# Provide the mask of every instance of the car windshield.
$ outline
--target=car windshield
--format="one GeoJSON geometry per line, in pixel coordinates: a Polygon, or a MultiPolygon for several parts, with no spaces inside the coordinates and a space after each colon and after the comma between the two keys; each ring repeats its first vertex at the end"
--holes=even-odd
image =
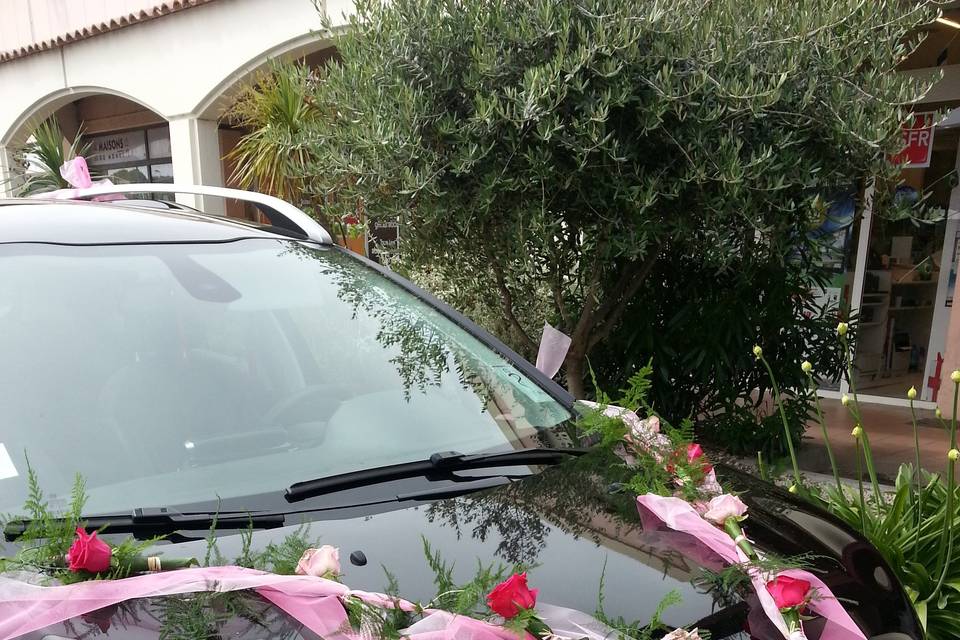
{"type": "Polygon", "coordinates": [[[102,246],[0,245],[0,417],[0,512],[17,512],[27,494],[27,457],[55,507],[64,504],[76,472],[86,479],[89,513],[240,497],[280,489],[301,480],[419,459],[440,451],[476,452],[564,443],[559,429],[571,416],[563,406],[508,361],[426,303],[342,251],[280,240],[251,239],[224,243],[102,246]]]}

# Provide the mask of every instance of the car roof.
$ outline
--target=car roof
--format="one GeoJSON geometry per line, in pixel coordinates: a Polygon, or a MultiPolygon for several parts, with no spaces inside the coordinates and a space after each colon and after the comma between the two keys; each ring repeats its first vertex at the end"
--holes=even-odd
{"type": "Polygon", "coordinates": [[[303,239],[299,234],[267,225],[262,225],[239,219],[206,214],[186,208],[160,208],[135,201],[92,202],[65,200],[26,199],[0,199],[0,243],[38,243],[80,245],[203,242],[224,242],[246,238],[303,239]]]}

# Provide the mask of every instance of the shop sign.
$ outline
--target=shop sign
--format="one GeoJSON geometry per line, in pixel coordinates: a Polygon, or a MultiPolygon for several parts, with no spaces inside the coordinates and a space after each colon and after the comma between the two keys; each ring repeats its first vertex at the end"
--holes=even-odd
{"type": "Polygon", "coordinates": [[[911,120],[905,124],[902,131],[904,149],[890,159],[895,164],[905,163],[904,168],[921,168],[929,166],[933,144],[934,134],[934,120],[935,112],[922,112],[912,114],[911,120]]]}
{"type": "Polygon", "coordinates": [[[399,223],[395,220],[379,220],[373,222],[370,227],[368,235],[368,254],[374,261],[381,262],[380,253],[396,252],[399,248],[399,223]]]}
{"type": "Polygon", "coordinates": [[[125,163],[146,160],[147,156],[145,140],[145,131],[137,130],[92,137],[88,139],[89,147],[87,158],[89,164],[99,166],[125,163]]]}

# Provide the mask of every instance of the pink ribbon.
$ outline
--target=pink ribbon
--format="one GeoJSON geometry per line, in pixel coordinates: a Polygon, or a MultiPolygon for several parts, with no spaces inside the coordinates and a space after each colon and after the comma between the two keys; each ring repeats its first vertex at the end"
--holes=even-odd
{"type": "MultiPolygon", "coordinates": [[[[679,498],[659,496],[653,493],[637,497],[637,503],[644,531],[655,531],[663,525],[672,530],[690,535],[730,564],[749,563],[749,559],[729,535],[702,518],[688,502],[679,498]]],[[[789,569],[779,574],[808,581],[817,592],[817,597],[807,606],[810,610],[824,618],[825,623],[820,640],[866,640],[865,636],[827,586],[817,577],[805,570],[789,569]]],[[[785,639],[795,640],[804,636],[790,633],[774,600],[766,588],[766,584],[772,577],[755,570],[750,572],[751,580],[763,612],[785,639]]]]}
{"type": "MultiPolygon", "coordinates": [[[[364,636],[351,628],[343,602],[343,598],[354,597],[372,606],[415,612],[419,610],[415,603],[380,593],[352,590],[343,584],[319,577],[278,575],[234,566],[183,569],[116,580],[98,580],[59,586],[44,587],[0,577],[0,640],[9,640],[131,599],[160,597],[190,593],[253,590],[304,626],[327,640],[358,640],[364,636]]],[[[466,616],[455,615],[443,610],[429,609],[422,611],[424,617],[402,632],[411,640],[518,640],[515,633],[501,626],[466,616]]],[[[555,630],[576,629],[578,636],[594,640],[606,640],[617,635],[614,630],[588,615],[578,611],[544,604],[541,618],[555,630]]],[[[528,633],[525,640],[534,640],[528,633]]]]}
{"type": "Polygon", "coordinates": [[[407,611],[415,611],[415,604],[384,595],[351,590],[343,584],[322,578],[309,576],[285,576],[232,566],[221,567],[191,568],[114,580],[91,581],[59,586],[43,587],[0,577],[0,639],[7,640],[128,600],[198,592],[221,592],[253,590],[311,630],[327,639],[348,637],[349,623],[340,598],[354,596],[376,606],[390,608],[396,605],[407,611]]]}
{"type": "MultiPolygon", "coordinates": [[[[517,634],[503,627],[465,616],[457,615],[441,610],[432,610],[427,612],[426,616],[406,629],[402,630],[403,634],[411,640],[518,640],[517,634]]],[[[525,640],[533,640],[528,633],[525,640]]]]}
{"type": "MultiPolygon", "coordinates": [[[[32,195],[31,198],[73,199],[77,198],[80,191],[95,186],[109,186],[113,184],[109,179],[98,180],[95,184],[91,179],[87,162],[83,156],[78,156],[62,164],[59,171],[64,180],[73,187],[32,195]]],[[[93,200],[98,202],[125,199],[122,194],[107,194],[93,197],[93,200]]]]}

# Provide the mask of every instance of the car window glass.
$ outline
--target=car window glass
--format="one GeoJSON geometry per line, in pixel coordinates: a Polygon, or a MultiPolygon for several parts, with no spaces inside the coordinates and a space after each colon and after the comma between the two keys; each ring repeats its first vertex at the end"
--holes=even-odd
{"type": "Polygon", "coordinates": [[[0,442],[13,461],[15,475],[0,479],[0,511],[15,511],[25,496],[25,453],[58,504],[78,471],[87,478],[91,510],[106,511],[249,495],[282,488],[298,480],[423,458],[436,451],[472,452],[561,443],[556,434],[569,412],[514,366],[438,312],[380,274],[338,251],[273,240],[262,239],[216,244],[67,247],[10,244],[0,248],[0,413],[5,423],[0,442]]]}

